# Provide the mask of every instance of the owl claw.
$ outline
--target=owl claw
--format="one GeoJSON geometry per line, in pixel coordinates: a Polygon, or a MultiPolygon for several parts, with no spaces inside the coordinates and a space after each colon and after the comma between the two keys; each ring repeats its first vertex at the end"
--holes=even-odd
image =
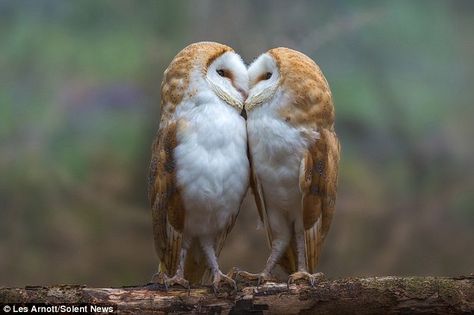
{"type": "Polygon", "coordinates": [[[257,287],[258,287],[267,282],[275,282],[276,280],[272,275],[265,273],[260,273],[258,278],[257,287]]]}
{"type": "Polygon", "coordinates": [[[311,274],[305,271],[299,271],[292,274],[288,277],[288,283],[287,281],[288,288],[291,284],[295,284],[298,280],[304,280],[308,281],[312,288],[314,284],[314,280],[311,274]]]}
{"type": "Polygon", "coordinates": [[[226,284],[227,284],[235,291],[237,291],[237,286],[235,281],[229,276],[224,274],[220,271],[218,271],[214,274],[214,278],[212,286],[215,295],[216,294],[217,294],[221,285],[221,283],[226,284]]]}
{"type": "Polygon", "coordinates": [[[298,280],[307,280],[312,288],[316,287],[315,286],[316,280],[321,280],[325,278],[324,274],[320,272],[313,274],[311,274],[305,271],[299,271],[294,273],[289,276],[287,283],[288,289],[291,284],[295,284],[298,280]]]}
{"type": "Polygon", "coordinates": [[[172,286],[176,284],[180,285],[186,289],[190,289],[189,282],[181,276],[177,275],[167,279],[164,281],[165,289],[168,290],[170,286],[172,286]]]}
{"type": "Polygon", "coordinates": [[[266,282],[273,282],[278,281],[272,275],[264,272],[260,273],[251,273],[244,271],[236,271],[235,275],[247,281],[248,282],[257,282],[257,288],[266,282]]]}
{"type": "Polygon", "coordinates": [[[239,272],[241,272],[241,270],[237,267],[232,267],[230,271],[226,275],[235,281],[237,277],[239,272]]]}
{"type": "Polygon", "coordinates": [[[151,279],[151,283],[156,284],[164,284],[165,280],[168,279],[167,275],[164,273],[160,271],[153,275],[151,279]]]}

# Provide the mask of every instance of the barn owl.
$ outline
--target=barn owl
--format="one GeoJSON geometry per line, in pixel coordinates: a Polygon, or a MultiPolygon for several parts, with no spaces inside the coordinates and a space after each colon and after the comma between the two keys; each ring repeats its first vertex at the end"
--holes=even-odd
{"type": "Polygon", "coordinates": [[[250,168],[247,153],[246,121],[241,115],[248,90],[248,78],[247,69],[241,58],[228,46],[211,42],[200,42],[188,46],[178,53],[166,70],[161,87],[161,118],[158,132],[153,145],[149,174],[149,197],[152,209],[153,230],[156,250],[160,261],[158,273],[154,277],[154,282],[163,282],[166,286],[178,284],[188,288],[190,283],[198,283],[208,276],[212,276],[213,289],[218,289],[222,283],[235,287],[235,281],[221,272],[217,262],[217,258],[228,233],[232,229],[242,201],[248,187],[250,168]]]}
{"type": "MultiPolygon", "coordinates": [[[[258,278],[259,282],[271,279],[271,271],[278,262],[290,275],[288,284],[300,279],[308,281],[313,285],[316,278],[315,272],[320,254],[321,246],[327,234],[334,212],[340,147],[334,128],[334,110],[331,93],[327,82],[321,71],[314,61],[302,53],[286,48],[275,48],[259,56],[248,68],[250,91],[244,106],[247,112],[247,127],[251,167],[251,182],[260,216],[264,224],[271,249],[271,253],[262,273],[253,276],[258,278]]],[[[252,273],[240,272],[241,276],[252,277],[252,273]]]]}

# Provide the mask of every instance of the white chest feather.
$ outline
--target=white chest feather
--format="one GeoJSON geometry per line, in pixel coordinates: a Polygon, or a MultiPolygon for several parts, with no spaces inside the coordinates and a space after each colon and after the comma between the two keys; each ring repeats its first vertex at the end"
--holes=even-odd
{"type": "Polygon", "coordinates": [[[307,146],[306,141],[299,130],[285,122],[277,113],[278,108],[282,102],[282,96],[276,96],[271,103],[263,105],[255,109],[248,114],[248,133],[250,149],[256,174],[262,186],[265,196],[265,201],[270,211],[279,211],[288,212],[300,207],[301,203],[301,194],[299,188],[299,172],[301,160],[307,146]]]}
{"type": "Polygon", "coordinates": [[[212,95],[205,93],[193,100],[197,106],[192,106],[177,113],[177,118],[185,121],[185,127],[177,133],[178,145],[175,150],[175,154],[178,172],[177,176],[178,184],[182,189],[182,195],[186,210],[185,229],[189,234],[194,236],[216,233],[224,228],[232,216],[237,214],[242,199],[247,190],[249,175],[249,164],[247,154],[247,138],[245,120],[233,109],[212,95]]]}

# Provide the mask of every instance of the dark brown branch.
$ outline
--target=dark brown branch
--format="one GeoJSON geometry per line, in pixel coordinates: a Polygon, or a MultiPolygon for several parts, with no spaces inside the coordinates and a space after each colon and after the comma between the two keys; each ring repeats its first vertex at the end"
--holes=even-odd
{"type": "Polygon", "coordinates": [[[415,313],[438,314],[474,314],[474,275],[464,277],[451,278],[441,277],[391,277],[351,278],[319,282],[314,289],[302,284],[293,285],[288,289],[286,284],[275,284],[269,283],[259,288],[253,286],[243,287],[236,293],[224,291],[216,295],[207,287],[194,288],[189,291],[175,287],[167,292],[157,285],[117,288],[90,288],[82,286],[67,286],[8,288],[0,288],[0,303],[95,303],[116,304],[120,313],[164,313],[245,314],[249,313],[256,314],[301,314],[305,313],[330,314],[411,314],[415,313]]]}

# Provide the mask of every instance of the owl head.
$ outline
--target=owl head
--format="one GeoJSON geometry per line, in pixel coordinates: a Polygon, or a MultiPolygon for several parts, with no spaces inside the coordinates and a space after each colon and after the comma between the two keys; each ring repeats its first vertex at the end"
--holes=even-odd
{"type": "Polygon", "coordinates": [[[282,47],[272,49],[261,55],[248,67],[249,85],[249,95],[245,104],[245,109],[249,112],[253,109],[267,103],[278,93],[284,93],[292,103],[297,103],[302,106],[306,104],[310,105],[314,105],[331,98],[329,87],[320,69],[312,59],[300,52],[287,48],[282,47]]]}
{"type": "Polygon", "coordinates": [[[232,48],[215,42],[197,42],[186,47],[176,55],[164,73],[164,77],[161,89],[162,110],[164,114],[174,112],[176,108],[183,100],[195,97],[208,97],[214,95],[240,112],[243,108],[248,91],[248,74],[247,69],[240,56],[234,52],[232,48]]]}

